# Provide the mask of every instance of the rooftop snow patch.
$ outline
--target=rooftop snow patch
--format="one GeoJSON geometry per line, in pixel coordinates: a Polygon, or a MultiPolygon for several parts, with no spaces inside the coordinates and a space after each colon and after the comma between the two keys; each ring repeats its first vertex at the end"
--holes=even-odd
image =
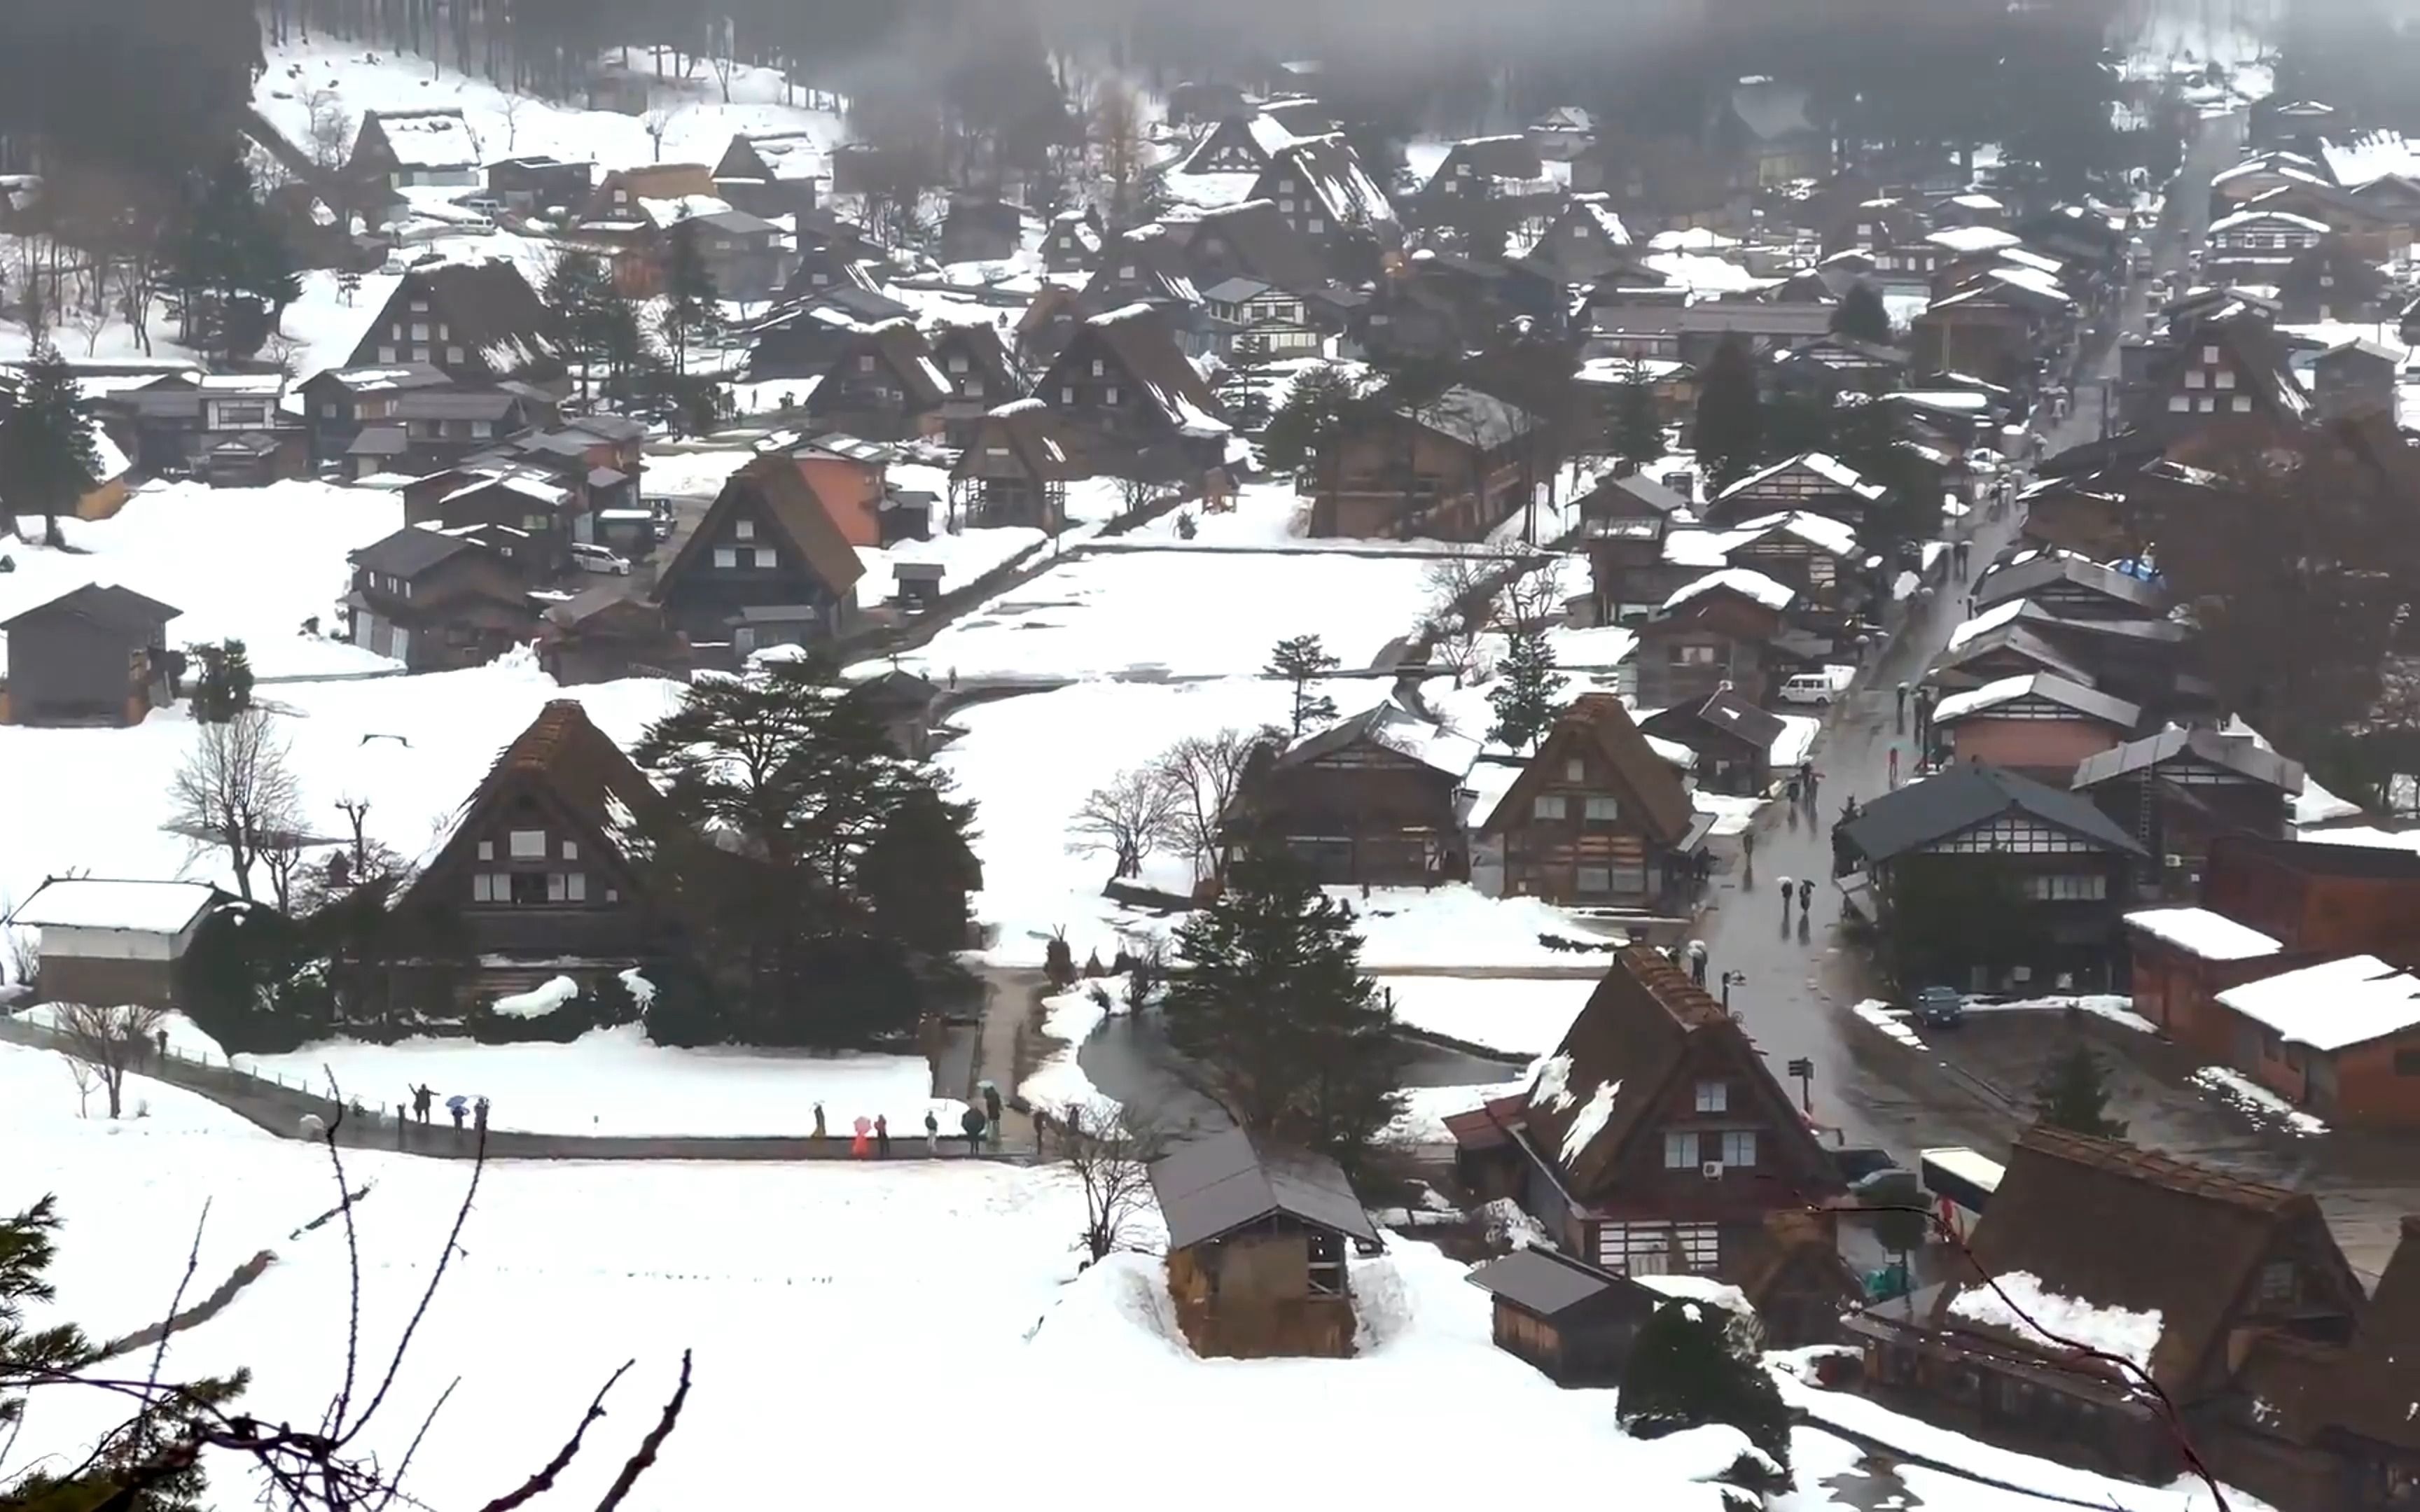
{"type": "Polygon", "coordinates": [[[2118,1307],[2104,1307],[2052,1291],[2033,1273],[2009,1272],[1963,1290],[1949,1304],[1950,1315],[2013,1333],[2035,1346],[2054,1350],[2076,1344],[2126,1361],[2146,1371],[2164,1331],[2163,1314],[2157,1309],[2137,1312],[2118,1307]]]}
{"type": "Polygon", "coordinates": [[[1984,225],[1965,225],[1947,228],[1931,232],[1924,239],[1929,242],[1960,255],[1998,251],[2019,245],[2022,239],[1998,227],[1984,225]]]}
{"type": "Polygon", "coordinates": [[[178,933],[208,907],[217,895],[210,886],[194,882],[57,878],[45,883],[10,916],[10,923],[38,928],[87,929],[165,934],[178,933]]]}
{"type": "Polygon", "coordinates": [[[2213,911],[2197,906],[2138,910],[2125,916],[2127,922],[2201,959],[2225,962],[2250,959],[2279,953],[2281,942],[2213,911]]]}
{"type": "Polygon", "coordinates": [[[579,986],[570,977],[559,975],[530,990],[499,997],[491,1007],[497,1015],[520,1018],[538,1018],[552,1013],[579,995],[579,986]]]}
{"type": "Polygon", "coordinates": [[[1609,1119],[1621,1086],[1621,1080],[1601,1082],[1569,1126],[1561,1146],[1561,1158],[1566,1166],[1570,1165],[1605,1127],[1609,1119]]]}
{"type": "Polygon", "coordinates": [[[1559,1053],[1543,1060],[1529,1096],[1529,1105],[1558,1111],[1574,1101],[1568,1083],[1574,1060],[1568,1053],[1559,1053]]]}
{"type": "Polygon", "coordinates": [[[1718,589],[1730,589],[1776,610],[1785,609],[1795,595],[1791,588],[1765,575],[1747,568],[1731,567],[1711,573],[1674,591],[1662,607],[1668,610],[1695,597],[1718,589]]]}
{"type": "Polygon", "coordinates": [[[2420,980],[2370,955],[2360,955],[2307,967],[2229,988],[2218,995],[2218,1002],[2276,1031],[2284,1040],[2327,1053],[2373,1041],[2420,1025],[2420,980]]]}

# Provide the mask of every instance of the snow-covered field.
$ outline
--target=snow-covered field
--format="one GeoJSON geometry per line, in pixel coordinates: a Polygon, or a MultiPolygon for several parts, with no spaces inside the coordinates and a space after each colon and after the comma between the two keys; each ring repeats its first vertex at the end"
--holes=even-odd
{"type": "Polygon", "coordinates": [[[1552,1053],[1597,984],[1595,978],[1541,979],[1381,975],[1374,980],[1392,996],[1398,1021],[1415,1028],[1514,1055],[1536,1057],[1552,1053]]]}
{"type": "Polygon", "coordinates": [[[939,632],[922,651],[901,658],[903,666],[931,675],[954,668],[961,679],[1041,680],[1094,676],[1222,676],[1258,671],[1277,640],[1302,634],[1318,634],[1347,669],[1370,666],[1388,641],[1410,633],[1428,603],[1427,563],[1419,559],[1142,550],[1101,553],[1069,561],[973,609],[939,632]]]}
{"type": "MultiPolygon", "coordinates": [[[[257,689],[256,702],[276,714],[275,733],[291,745],[287,764],[299,782],[304,816],[325,836],[349,833],[334,804],[347,796],[368,796],[367,832],[410,860],[420,857],[506,744],[522,731],[551,698],[577,699],[607,733],[627,745],[673,705],[679,685],[640,679],[561,688],[523,651],[485,668],[439,674],[273,685],[257,689]]],[[[130,729],[37,729],[0,725],[0,764],[12,801],[0,802],[0,897],[23,898],[46,876],[78,871],[99,877],[150,879],[178,877],[233,884],[218,852],[193,856],[186,841],[161,828],[172,812],[166,788],[193,748],[194,730],[182,702],[130,729]],[[107,795],[106,802],[45,802],[42,795],[70,792],[107,795]]],[[[234,566],[230,594],[247,586],[271,599],[279,590],[234,566]]]]}
{"type": "Polygon", "coordinates": [[[884,1115],[899,1138],[920,1129],[928,1106],[953,1130],[964,1104],[929,1096],[930,1071],[921,1056],[825,1055],[737,1048],[678,1049],[649,1044],[637,1026],[594,1031],[571,1043],[482,1044],[461,1040],[419,1039],[386,1045],[331,1041],[282,1055],[235,1057],[240,1069],[319,1087],[331,1072],[347,1098],[392,1107],[418,1085],[430,1085],[440,1101],[456,1094],[490,1099],[493,1128],[546,1134],[609,1135],[799,1136],[812,1133],[814,1104],[823,1103],[829,1133],[845,1135],[856,1118],[884,1115]]]}
{"type": "MultiPolygon", "coordinates": [[[[1433,1246],[1402,1241],[1352,1269],[1361,1335],[1350,1361],[1200,1362],[1183,1346],[1154,1259],[1123,1256],[1077,1274],[1081,1200],[1064,1173],[984,1163],[523,1163],[488,1167],[441,1287],[380,1412],[356,1443],[392,1466],[451,1381],[407,1484],[420,1505],[473,1507],[521,1483],[565,1438],[600,1382],[627,1359],[635,1362],[556,1494],[577,1505],[597,1498],[671,1391],[682,1350],[693,1351],[694,1381],[679,1424],[628,1505],[652,1511],[747,1500],[758,1485],[763,1444],[804,1439],[821,1482],[878,1504],[931,1499],[942,1413],[958,1475],[983,1478],[985,1504],[1023,1512],[1063,1504],[1064,1475],[1012,1473],[1032,1458],[1035,1433],[1084,1403],[1084,1472],[1184,1510],[1228,1501],[1222,1477],[1170,1478],[1166,1467],[1198,1458],[1201,1424],[1216,1421],[1287,1469],[1291,1494],[1307,1503],[1365,1495],[1393,1462],[1388,1443],[1484,1443],[1483,1451],[1419,1458],[1419,1504],[1496,1497],[1521,1462],[1575,1455],[1656,1512],[1716,1512],[1723,1503],[1699,1478],[1727,1460],[1736,1441],[1715,1428],[1644,1444],[1620,1433],[1611,1392],[1561,1390],[1489,1342],[1489,1302],[1433,1246]],[[813,1411],[799,1414],[801,1379],[814,1384],[813,1411]]],[[[349,1278],[342,1224],[302,1229],[337,1200],[326,1156],[134,1077],[152,1117],[116,1124],[79,1118],[55,1056],[0,1045],[0,1127],[24,1158],[0,1164],[0,1211],[55,1192],[62,1214],[56,1310],[37,1305],[33,1324],[71,1317],[107,1337],[165,1312],[203,1214],[194,1286],[207,1288],[259,1250],[275,1259],[225,1311],[171,1341],[168,1378],[252,1368],[245,1408],[271,1419],[311,1420],[340,1384],[349,1278]]],[[[463,1201],[465,1166],[360,1150],[347,1156],[362,1258],[362,1347],[370,1379],[381,1376],[463,1201]]],[[[1785,1379],[1788,1396],[1817,1415],[2008,1481],[2133,1512],[2189,1512],[2209,1503],[2009,1454],[1785,1379]]],[[[2,1474],[42,1454],[74,1451],[119,1413],[116,1400],[60,1390],[37,1391],[2,1474]]],[[[1875,1505],[1854,1454],[1831,1434],[1801,1429],[1792,1444],[1803,1489],[1773,1504],[1781,1512],[1875,1505]]],[[[1933,1474],[1924,1501],[1944,1512],[1986,1512],[2030,1504],[1933,1474]]],[[[214,1464],[213,1508],[248,1505],[256,1489],[225,1462],[214,1464]]]]}
{"type": "MultiPolygon", "coordinates": [[[[349,587],[348,553],[391,533],[404,522],[398,495],[296,480],[256,489],[213,489],[196,483],[157,484],[142,488],[109,520],[59,522],[70,549],[61,552],[19,540],[5,543],[16,568],[0,577],[0,622],[88,583],[116,584],[182,610],[166,627],[171,645],[234,637],[245,640],[256,675],[265,679],[396,671],[398,664],[323,635],[337,628],[336,605],[349,587]],[[323,637],[303,635],[302,621],[317,616],[323,637]]],[[[39,536],[39,519],[25,523],[39,536]]]]}
{"type": "Polygon", "coordinates": [[[895,567],[901,563],[940,564],[939,592],[955,592],[988,572],[1047,544],[1047,532],[1027,526],[965,530],[954,534],[939,529],[928,540],[905,540],[888,548],[857,548],[857,553],[865,572],[856,586],[859,604],[871,608],[890,602],[899,591],[895,567]]]}

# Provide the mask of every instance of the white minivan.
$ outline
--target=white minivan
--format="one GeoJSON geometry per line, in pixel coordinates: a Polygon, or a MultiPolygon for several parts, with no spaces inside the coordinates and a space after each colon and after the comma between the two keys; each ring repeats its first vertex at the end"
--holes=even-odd
{"type": "Polygon", "coordinates": [[[1786,703],[1827,705],[1845,693],[1854,675],[1854,668],[1843,666],[1828,666],[1817,672],[1798,674],[1787,679],[1779,690],[1779,701],[1786,703]]]}
{"type": "Polygon", "coordinates": [[[574,543],[568,548],[574,566],[588,572],[617,576],[628,576],[631,571],[630,562],[604,546],[588,543],[574,543]]]}

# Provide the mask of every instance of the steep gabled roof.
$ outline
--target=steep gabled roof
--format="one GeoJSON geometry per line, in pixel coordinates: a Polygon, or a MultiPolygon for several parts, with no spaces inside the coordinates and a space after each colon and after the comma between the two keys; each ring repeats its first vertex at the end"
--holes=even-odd
{"type": "Polygon", "coordinates": [[[1271,174],[1289,174],[1299,180],[1302,190],[1316,197],[1336,224],[1368,228],[1391,227],[1396,222],[1395,210],[1381,189],[1369,177],[1348,141],[1340,133],[1300,140],[1272,156],[1270,166],[1264,170],[1264,181],[1271,174]]]}
{"type": "MultiPolygon", "coordinates": [[[[2098,1307],[2160,1313],[2162,1329],[2148,1367],[2165,1390],[2183,1391],[2225,1341],[2225,1327],[2254,1270],[2286,1227],[2299,1227],[2326,1247],[2346,1286],[2351,1279],[2312,1196],[2186,1162],[2159,1152],[2038,1125],[2020,1138],[1970,1242],[1975,1261],[1986,1276],[2024,1271],[2038,1279],[2042,1289],[2098,1307]]],[[[1958,1287],[1945,1288],[1934,1316],[1936,1326],[1948,1316],[1958,1287]]],[[[2054,1355],[2061,1350],[2035,1336],[2033,1346],[2054,1355]]]]}
{"type": "Polygon", "coordinates": [[[1273,286],[1296,293],[1321,288],[1329,282],[1311,245],[1289,224],[1269,199],[1252,199],[1203,213],[1196,224],[1194,246],[1204,232],[1215,232],[1236,255],[1249,272],[1273,286]]]}
{"type": "Polygon", "coordinates": [[[1058,365],[1071,361],[1087,336],[1104,343],[1173,428],[1203,434],[1224,434],[1228,427],[1218,416],[1218,402],[1201,374],[1185,356],[1166,318],[1155,307],[1140,302],[1088,318],[1054,364],[1053,378],[1058,365]]]}
{"type": "MultiPolygon", "coordinates": [[[[1948,653],[1935,668],[1932,676],[1936,681],[1943,672],[1956,671],[1968,678],[1980,676],[1965,671],[1968,663],[2006,651],[2025,658],[2039,670],[2058,675],[2076,685],[2094,687],[2097,681],[2087,670],[2042,639],[2030,625],[2013,617],[1972,637],[1948,653]]],[[[2049,619],[2048,613],[2027,604],[2039,619],[2049,619]]]]}
{"type": "Polygon", "coordinates": [[[2400,1220],[2398,1243],[2365,1309],[2349,1353],[2332,1373],[2321,1419],[2372,1440],[2409,1451],[2420,1449],[2420,1217],[2406,1215],[2400,1220]]]}
{"type": "Polygon", "coordinates": [[[107,629],[130,636],[148,636],[182,611],[129,589],[112,584],[87,583],[25,609],[0,624],[3,632],[35,617],[62,613],[77,616],[107,629]]]}
{"type": "Polygon", "coordinates": [[[450,885],[437,880],[471,862],[480,819],[514,791],[535,785],[613,846],[620,860],[628,861],[627,835],[660,801],[656,790],[621,748],[596,727],[577,700],[553,700],[501,751],[489,770],[465,800],[407,894],[450,885]]]}
{"type": "Polygon", "coordinates": [[[1468,773],[1481,749],[1478,740],[1447,732],[1435,723],[1413,714],[1390,697],[1360,713],[1348,717],[1297,741],[1278,757],[1275,764],[1280,769],[1302,765],[1365,740],[1457,780],[1468,773]]]}
{"type": "Polygon", "coordinates": [[[2025,561],[1990,570],[1977,582],[1973,594],[1978,611],[2009,598],[2028,597],[2057,582],[2072,585],[2138,611],[2146,617],[2157,617],[2167,611],[2167,594],[2154,584],[2085,558],[2044,551],[2025,561]]]}
{"type": "Polygon", "coordinates": [[[666,586],[676,582],[719,535],[720,517],[737,508],[741,501],[752,498],[788,548],[818,577],[834,595],[845,595],[863,573],[864,566],[816,493],[786,455],[775,454],[757,457],[735,471],[677,552],[659,573],[657,593],[659,600],[666,586]]]}
{"type": "Polygon", "coordinates": [[[2021,814],[2112,850],[2142,856],[2142,847],[2085,797],[2052,788],[1999,767],[1970,763],[1872,799],[1838,833],[1871,863],[1888,860],[2009,813],[2021,814]]]}
{"type": "Polygon", "coordinates": [[[1581,694],[1559,717],[1540,742],[1538,749],[1490,813],[1481,832],[1495,835],[1526,822],[1532,795],[1553,779],[1555,768],[1576,741],[1591,747],[1622,781],[1645,830],[1662,845],[1678,844],[1692,826],[1692,804],[1677,772],[1655,752],[1617,694],[1600,692],[1581,694]]]}
{"type": "Polygon", "coordinates": [[[359,568],[409,580],[462,552],[480,549],[477,544],[462,536],[417,525],[408,525],[375,542],[350,552],[350,562],[359,568]]]}
{"type": "MultiPolygon", "coordinates": [[[[1554,1055],[1543,1062],[1523,1114],[1531,1148],[1558,1170],[1566,1188],[1583,1201],[1595,1200],[1621,1167],[1624,1151],[1672,1097],[1670,1083],[1691,1060],[1692,1044],[1709,1036],[1727,1042],[1736,1075],[1760,1084],[1733,1104],[1744,1109],[1759,1098],[1777,1110],[1776,1135],[1803,1140],[1811,1151],[1813,1139],[1736,1021],[1681,968],[1654,949],[1633,945],[1617,952],[1607,973],[1572,1024],[1554,1055]]],[[[1808,1162],[1787,1162],[1777,1150],[1760,1157],[1760,1166],[1822,1165],[1820,1150],[1808,1162]]],[[[1814,1189],[1794,1194],[1802,1203],[1819,1201],[1829,1193],[1814,1189]]]]}
{"type": "Polygon", "coordinates": [[[2084,717],[2098,720],[2122,732],[2133,731],[2141,721],[2141,707],[2048,672],[2035,672],[2005,678],[1941,699],[1931,718],[1936,726],[1949,726],[1969,717],[1982,716],[2009,703],[2029,700],[2048,703],[2084,717]]]}

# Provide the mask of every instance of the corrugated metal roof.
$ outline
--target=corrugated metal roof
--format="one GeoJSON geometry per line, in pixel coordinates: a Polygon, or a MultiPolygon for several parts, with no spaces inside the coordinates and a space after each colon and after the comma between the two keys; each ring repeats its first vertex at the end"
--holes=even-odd
{"type": "Polygon", "coordinates": [[[1471,1284],[1530,1313],[1550,1318],[1630,1282],[1536,1249],[1521,1249],[1481,1264],[1465,1278],[1471,1284]]]}
{"type": "Polygon", "coordinates": [[[1169,1232],[1170,1249],[1181,1249],[1214,1240],[1264,1217],[1282,1212],[1307,1224],[1374,1244],[1378,1237],[1341,1167],[1326,1157],[1297,1150],[1260,1149],[1249,1134],[1238,1129],[1186,1145],[1151,1165],[1149,1175],[1169,1232]]]}

